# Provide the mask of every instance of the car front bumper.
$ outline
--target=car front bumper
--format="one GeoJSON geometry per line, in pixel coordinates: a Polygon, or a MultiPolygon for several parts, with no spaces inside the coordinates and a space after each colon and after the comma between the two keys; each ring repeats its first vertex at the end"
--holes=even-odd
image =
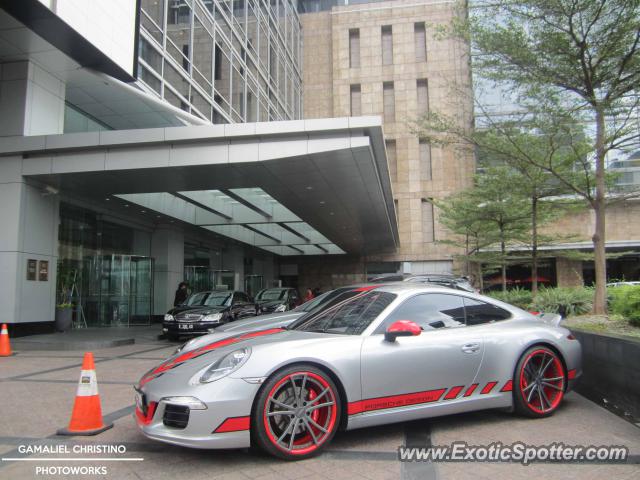
{"type": "Polygon", "coordinates": [[[217,327],[223,324],[222,322],[177,322],[163,322],[163,333],[173,335],[185,335],[204,334],[208,333],[217,327]]]}
{"type": "Polygon", "coordinates": [[[136,391],[145,395],[148,415],[145,415],[137,404],[134,416],[137,424],[143,434],[151,439],[187,447],[207,449],[245,448],[250,446],[250,434],[249,421],[253,401],[260,385],[247,382],[239,378],[226,377],[209,384],[194,386],[189,386],[182,376],[173,375],[169,373],[155,379],[136,391]],[[167,410],[178,404],[170,397],[193,397],[205,405],[207,409],[189,409],[186,425],[182,429],[167,425],[167,410]]]}

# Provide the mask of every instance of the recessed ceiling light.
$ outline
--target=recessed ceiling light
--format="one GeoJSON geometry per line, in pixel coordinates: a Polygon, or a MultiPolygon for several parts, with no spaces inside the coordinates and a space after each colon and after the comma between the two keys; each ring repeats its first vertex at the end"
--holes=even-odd
{"type": "Polygon", "coordinates": [[[125,204],[124,207],[129,207],[129,204],[125,204]]]}
{"type": "Polygon", "coordinates": [[[329,212],[331,213],[329,214],[333,216],[334,214],[334,212],[329,212]]]}
{"type": "Polygon", "coordinates": [[[325,205],[325,201],[320,201],[320,205],[325,205]]]}
{"type": "Polygon", "coordinates": [[[306,189],[309,190],[313,190],[313,187],[311,186],[307,186],[306,189]]]}
{"type": "Polygon", "coordinates": [[[108,198],[105,198],[105,201],[110,201],[110,198],[106,197],[108,198]]]}
{"type": "Polygon", "coordinates": [[[146,210],[141,210],[141,213],[146,213],[146,210]]]}

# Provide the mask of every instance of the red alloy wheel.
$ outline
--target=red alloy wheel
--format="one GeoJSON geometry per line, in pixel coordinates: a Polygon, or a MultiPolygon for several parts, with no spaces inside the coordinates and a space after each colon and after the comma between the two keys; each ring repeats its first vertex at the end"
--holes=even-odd
{"type": "Polygon", "coordinates": [[[555,411],[563,398],[565,386],[565,375],[562,363],[556,354],[547,348],[536,348],[529,352],[521,363],[518,380],[519,388],[519,393],[524,404],[529,410],[538,416],[547,415],[555,411]]]}
{"type": "Polygon", "coordinates": [[[268,393],[263,410],[263,420],[265,432],[271,444],[288,456],[301,456],[313,453],[325,443],[333,435],[336,425],[338,408],[336,395],[331,384],[322,376],[310,371],[297,371],[283,375],[275,384],[268,393]]]}

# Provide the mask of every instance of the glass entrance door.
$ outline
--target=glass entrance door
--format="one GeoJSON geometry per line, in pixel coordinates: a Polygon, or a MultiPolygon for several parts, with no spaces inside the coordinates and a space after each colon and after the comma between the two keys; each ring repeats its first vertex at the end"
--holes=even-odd
{"type": "Polygon", "coordinates": [[[245,291],[249,296],[253,298],[259,291],[263,289],[264,279],[262,275],[245,275],[245,291]]]}
{"type": "Polygon", "coordinates": [[[89,279],[85,286],[85,295],[82,303],[88,326],[114,326],[149,325],[151,320],[151,304],[153,297],[153,259],[149,257],[126,255],[113,254],[92,257],[85,265],[85,269],[89,270],[83,277],[89,279]]]}

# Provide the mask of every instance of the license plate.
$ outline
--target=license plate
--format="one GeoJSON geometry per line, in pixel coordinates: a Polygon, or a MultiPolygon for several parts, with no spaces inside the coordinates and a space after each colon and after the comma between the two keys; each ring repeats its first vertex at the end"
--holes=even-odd
{"type": "Polygon", "coordinates": [[[179,324],[178,327],[179,329],[186,330],[191,330],[194,328],[193,324],[179,324]]]}

